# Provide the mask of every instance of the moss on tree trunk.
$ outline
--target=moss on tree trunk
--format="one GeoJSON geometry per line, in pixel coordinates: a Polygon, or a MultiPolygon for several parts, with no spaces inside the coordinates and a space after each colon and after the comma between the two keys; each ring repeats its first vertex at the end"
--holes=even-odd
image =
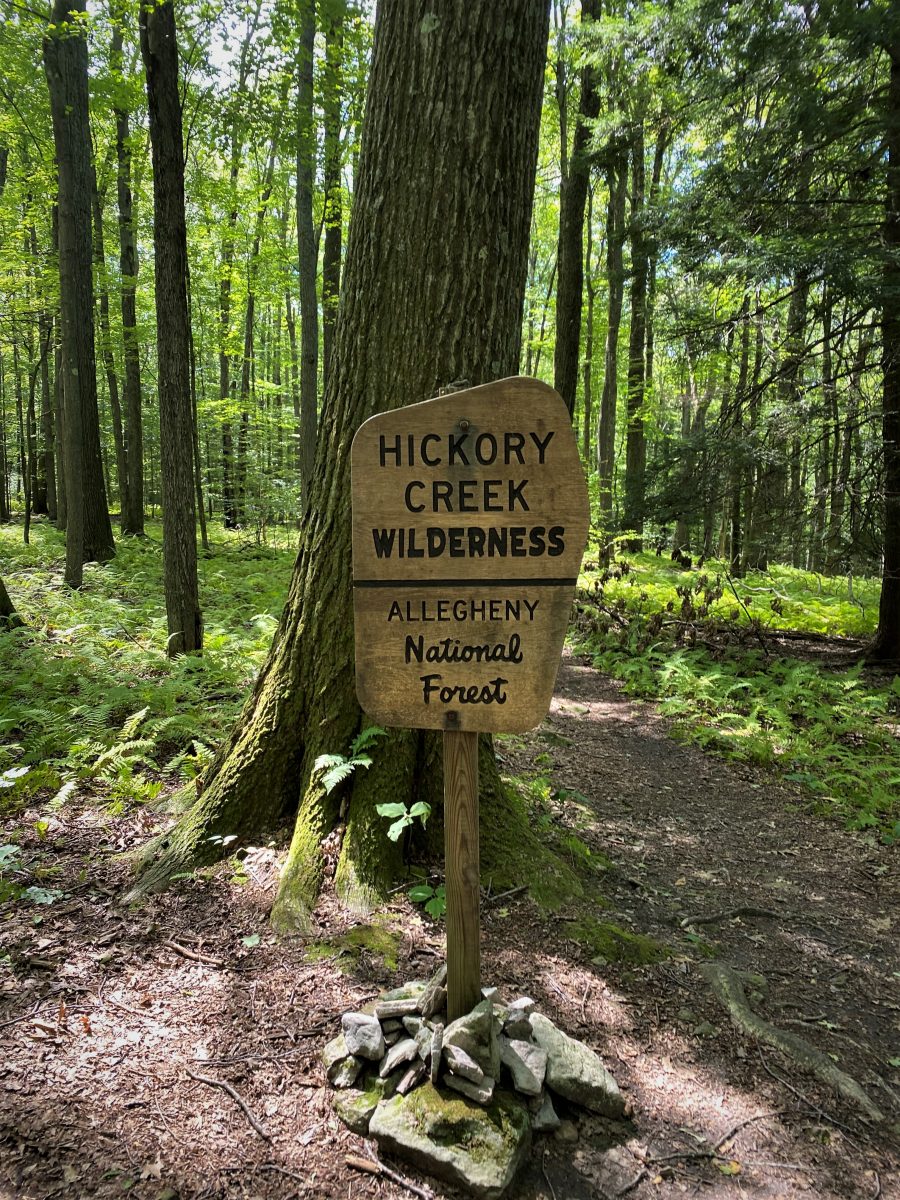
{"type": "MultiPolygon", "coordinates": [[[[336,878],[339,893],[357,908],[371,903],[400,866],[401,848],[388,841],[377,803],[428,798],[437,814],[441,785],[436,738],[398,731],[372,749],[372,768],[357,771],[328,798],[313,767],[321,753],[343,753],[366,721],[355,699],[351,584],[349,448],[356,428],[373,413],[426,399],[454,381],[481,384],[517,371],[548,21],[547,5],[529,0],[511,0],[500,20],[492,6],[453,1],[430,13],[413,0],[393,0],[379,7],[355,202],[332,359],[319,434],[309,511],[288,599],[270,653],[237,726],[206,774],[203,792],[169,835],[146,848],[139,887],[155,887],[187,863],[209,861],[222,851],[217,837],[253,838],[288,814],[298,815],[272,919],[283,929],[303,929],[323,878],[322,840],[347,816],[336,878]]],[[[526,830],[523,814],[506,800],[488,739],[481,750],[486,869],[526,830]]]]}

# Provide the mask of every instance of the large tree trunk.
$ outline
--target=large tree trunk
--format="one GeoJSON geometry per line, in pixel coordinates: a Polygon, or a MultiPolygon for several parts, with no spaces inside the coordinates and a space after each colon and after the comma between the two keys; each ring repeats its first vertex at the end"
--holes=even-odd
{"type": "Polygon", "coordinates": [[[2,579],[0,577],[0,631],[4,628],[16,628],[22,626],[23,622],[17,613],[2,579]]]}
{"type": "MultiPolygon", "coordinates": [[[[120,279],[120,304],[122,320],[124,379],[123,396],[127,482],[123,496],[121,527],[123,534],[144,536],[144,507],[142,397],[136,305],[136,290],[138,263],[131,178],[130,119],[126,109],[116,105],[114,109],[116,124],[117,196],[120,279]]],[[[121,70],[123,33],[122,26],[126,18],[125,9],[116,5],[110,7],[114,25],[110,56],[111,64],[121,70]]]]}
{"type": "Polygon", "coordinates": [[[636,535],[629,540],[629,548],[635,552],[642,549],[645,496],[646,448],[643,411],[646,377],[645,341],[646,335],[646,303],[649,260],[644,221],[645,167],[643,123],[636,130],[632,153],[632,193],[631,228],[632,269],[627,408],[626,452],[623,523],[626,529],[636,535]]]}
{"type": "MultiPolygon", "coordinates": [[[[590,123],[596,120],[599,112],[600,98],[596,67],[587,65],[582,73],[581,92],[578,116],[568,168],[561,181],[558,250],[558,271],[554,365],[555,387],[565,402],[571,417],[575,410],[581,326],[583,279],[583,227],[590,168],[589,149],[592,133],[590,123]]],[[[594,21],[600,18],[600,0],[581,0],[582,21],[594,21]]]]}
{"type": "Polygon", "coordinates": [[[322,278],[323,373],[324,389],[328,387],[331,360],[339,299],[342,242],[341,131],[342,96],[342,55],[345,0],[331,0],[325,30],[325,68],[323,76],[324,155],[323,174],[324,204],[324,236],[322,278]]]}
{"type": "Polygon", "coordinates": [[[608,316],[604,360],[604,379],[600,407],[597,454],[599,485],[599,504],[602,536],[605,540],[603,559],[608,563],[610,556],[610,541],[613,523],[616,423],[618,398],[617,377],[618,350],[624,290],[623,252],[625,237],[625,211],[627,188],[627,161],[617,157],[607,171],[609,196],[607,226],[608,316]]]}
{"type": "Polygon", "coordinates": [[[187,256],[182,119],[178,82],[178,63],[173,0],[167,0],[151,9],[142,8],[140,16],[141,51],[146,70],[154,185],[154,237],[160,431],[160,466],[162,501],[164,581],[169,638],[166,646],[170,656],[202,649],[202,622],[198,594],[193,458],[193,412],[190,388],[190,317],[187,296],[187,256]]]}
{"type": "MultiPolygon", "coordinates": [[[[349,450],[354,431],[372,413],[428,398],[454,380],[478,384],[514,372],[517,368],[547,30],[547,9],[533,0],[510,0],[502,22],[491,7],[449,1],[436,16],[419,0],[388,0],[379,7],[362,155],[337,326],[332,380],[326,395],[311,498],[290,593],[271,651],[238,725],[207,773],[201,798],[170,835],[151,846],[144,886],[155,886],[186,861],[218,856],[214,835],[255,836],[285,813],[300,810],[273,917],[282,928],[304,924],[323,876],[322,841],[338,823],[340,799],[326,796],[312,769],[319,754],[344,750],[365,721],[354,696],[350,539],[349,450]]],[[[342,800],[348,818],[336,883],[343,895],[360,903],[385,882],[398,855],[373,807],[378,802],[422,795],[438,804],[441,782],[433,740],[404,730],[380,745],[371,770],[353,775],[342,800]]],[[[483,865],[501,861],[510,837],[534,838],[501,790],[489,742],[483,740],[482,757],[483,865]]]]}
{"type": "Polygon", "coordinates": [[[87,0],[54,0],[51,33],[44,39],[43,54],[50,99],[59,183],[59,257],[61,324],[64,382],[65,485],[67,489],[66,583],[80,588],[84,561],[108,561],[115,552],[103,478],[100,444],[94,340],[91,223],[91,143],[88,110],[88,61],[85,23],[77,16],[85,12],[87,0]]]}
{"type": "Polygon", "coordinates": [[[302,0],[298,52],[298,79],[296,161],[296,209],[299,269],[300,349],[300,478],[302,511],[309,512],[317,435],[318,349],[318,305],[316,283],[318,253],[313,216],[313,195],[315,178],[316,146],[313,99],[313,64],[315,33],[315,0],[302,0]]]}
{"type": "Polygon", "coordinates": [[[884,524],[884,563],[878,627],[869,651],[870,658],[885,660],[900,659],[900,42],[894,42],[889,48],[891,63],[886,126],[887,130],[888,162],[884,234],[885,256],[883,274],[882,332],[883,336],[883,378],[882,431],[885,489],[884,524]]]}

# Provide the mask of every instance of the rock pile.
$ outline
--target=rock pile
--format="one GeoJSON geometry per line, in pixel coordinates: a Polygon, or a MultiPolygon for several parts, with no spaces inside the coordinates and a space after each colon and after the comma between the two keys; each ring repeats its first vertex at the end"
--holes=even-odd
{"type": "Polygon", "coordinates": [[[593,1050],[562,1032],[526,996],[507,1004],[500,1003],[495,989],[483,989],[483,1000],[470,1012],[448,1024],[444,1015],[446,966],[429,983],[414,982],[384,994],[364,1011],[344,1013],[341,1032],[321,1053],[329,1080],[336,1091],[334,1110],[354,1132],[375,1137],[383,1145],[420,1166],[483,1197],[500,1197],[529,1151],[532,1132],[550,1132],[560,1126],[553,1099],[560,1098],[614,1119],[625,1116],[625,1103],[615,1081],[593,1050]]]}

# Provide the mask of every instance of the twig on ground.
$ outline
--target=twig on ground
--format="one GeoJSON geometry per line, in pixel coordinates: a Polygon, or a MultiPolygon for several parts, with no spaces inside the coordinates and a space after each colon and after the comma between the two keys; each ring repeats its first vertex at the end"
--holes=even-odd
{"type": "Polygon", "coordinates": [[[752,1123],[776,1117],[782,1116],[793,1110],[789,1109],[781,1109],[754,1115],[740,1122],[733,1126],[713,1144],[713,1148],[717,1151],[721,1149],[723,1145],[730,1141],[743,1129],[752,1123]]]}
{"type": "Polygon", "coordinates": [[[581,1019],[583,1024],[586,1020],[585,1009],[588,996],[591,988],[592,980],[589,979],[585,989],[581,1004],[581,1019]]]}
{"type": "Polygon", "coordinates": [[[545,1148],[542,1156],[541,1165],[542,1173],[551,1195],[551,1200],[556,1200],[556,1194],[546,1170],[546,1158],[547,1152],[545,1148]]]}
{"type": "Polygon", "coordinates": [[[433,1194],[429,1189],[421,1187],[397,1172],[386,1166],[380,1159],[372,1143],[368,1141],[364,1143],[373,1163],[377,1166],[379,1173],[423,1200],[433,1200],[433,1194]]]}
{"type": "Polygon", "coordinates": [[[0,1029],[5,1028],[17,1023],[31,1019],[37,1014],[44,1000],[40,1000],[29,1012],[0,1023],[0,1029]]]}
{"type": "Polygon", "coordinates": [[[769,651],[759,630],[758,624],[752,617],[748,609],[735,588],[733,580],[729,572],[726,572],[725,577],[731,590],[747,618],[751,628],[754,632],[761,646],[766,657],[769,657],[769,651]]]}
{"type": "Polygon", "coordinates": [[[744,916],[756,916],[777,919],[780,915],[773,910],[747,905],[720,911],[705,916],[697,915],[684,918],[680,923],[681,927],[685,928],[691,925],[700,925],[716,923],[723,920],[744,916]]]}
{"type": "Polygon", "coordinates": [[[634,1189],[649,1173],[644,1166],[634,1178],[615,1193],[616,1197],[621,1197],[626,1195],[634,1189]]]}
{"type": "Polygon", "coordinates": [[[225,1081],[192,1072],[189,1068],[184,1068],[189,1077],[208,1086],[219,1088],[223,1090],[238,1104],[251,1126],[260,1137],[268,1141],[272,1141],[272,1135],[261,1123],[240,1095],[230,1084],[225,1081]]]}
{"type": "Polygon", "coordinates": [[[760,1061],[765,1071],[774,1079],[782,1085],[786,1087],[812,1111],[825,1120],[843,1131],[849,1144],[859,1151],[859,1145],[849,1135],[850,1131],[848,1126],[822,1109],[811,1101],[807,1096],[792,1084],[770,1068],[767,1063],[761,1051],[758,1047],[760,1061]]]}
{"type": "Polygon", "coordinates": [[[173,940],[165,939],[161,944],[183,957],[190,960],[214,966],[219,968],[223,968],[227,965],[221,960],[190,949],[173,940]]]}
{"type": "Polygon", "coordinates": [[[524,884],[495,895],[486,897],[483,904],[494,903],[502,899],[507,898],[526,892],[530,885],[524,884]]]}

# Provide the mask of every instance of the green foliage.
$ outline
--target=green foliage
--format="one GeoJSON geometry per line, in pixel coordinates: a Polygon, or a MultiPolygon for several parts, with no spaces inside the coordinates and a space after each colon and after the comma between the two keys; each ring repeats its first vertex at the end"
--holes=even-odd
{"type": "Polygon", "coordinates": [[[347,755],[333,754],[326,754],[318,756],[314,764],[314,772],[322,774],[321,782],[328,795],[358,768],[362,767],[367,769],[372,763],[372,759],[362,751],[374,744],[379,738],[385,735],[385,730],[377,726],[371,726],[362,730],[352,742],[347,755]]]}
{"type": "Polygon", "coordinates": [[[48,905],[63,897],[64,893],[58,889],[47,888],[34,884],[28,885],[20,879],[28,877],[28,871],[21,859],[21,847],[12,843],[0,844],[0,903],[23,900],[38,905],[48,905]]]}
{"type": "Polygon", "coordinates": [[[26,624],[20,629],[0,632],[0,805],[9,809],[37,796],[58,807],[89,791],[102,796],[114,811],[155,799],[167,785],[192,781],[212,758],[213,749],[228,732],[266,654],[287,589],[293,558],[290,548],[249,551],[231,536],[200,564],[206,639],[204,656],[168,660],[158,526],[150,525],[148,539],[122,539],[115,559],[105,566],[87,565],[83,590],[74,593],[62,584],[63,536],[44,522],[33,523],[31,545],[22,545],[18,528],[0,526],[0,542],[6,579],[26,624]]]}
{"type": "Polygon", "coordinates": [[[433,886],[428,883],[420,883],[410,889],[407,894],[410,900],[415,903],[422,904],[425,910],[434,920],[439,921],[443,918],[446,912],[446,900],[445,885],[441,884],[433,886]]]}
{"type": "Polygon", "coordinates": [[[597,666],[622,679],[629,694],[658,698],[680,736],[733,758],[773,768],[813,797],[816,809],[842,817],[850,827],[882,829],[886,840],[893,840],[900,829],[894,819],[900,790],[900,678],[888,684],[869,677],[861,664],[832,671],[814,662],[764,654],[757,640],[729,646],[723,636],[730,621],[739,629],[754,625],[761,634],[774,622],[814,633],[871,632],[877,615],[875,581],[854,583],[855,602],[848,601],[845,581],[814,576],[789,568],[775,568],[771,586],[760,594],[758,577],[736,584],[747,613],[735,602],[726,619],[727,593],[701,574],[690,587],[677,581],[686,574],[644,554],[614,579],[592,589],[604,608],[595,607],[586,597],[579,619],[580,639],[597,666]],[[709,641],[711,634],[720,637],[721,647],[709,641]]]}
{"type": "Polygon", "coordinates": [[[424,801],[418,801],[409,806],[402,802],[395,802],[383,803],[376,806],[376,810],[379,816],[393,821],[387,832],[388,838],[392,841],[398,841],[405,830],[414,823],[416,819],[420,820],[424,828],[431,813],[431,805],[424,801]]]}

